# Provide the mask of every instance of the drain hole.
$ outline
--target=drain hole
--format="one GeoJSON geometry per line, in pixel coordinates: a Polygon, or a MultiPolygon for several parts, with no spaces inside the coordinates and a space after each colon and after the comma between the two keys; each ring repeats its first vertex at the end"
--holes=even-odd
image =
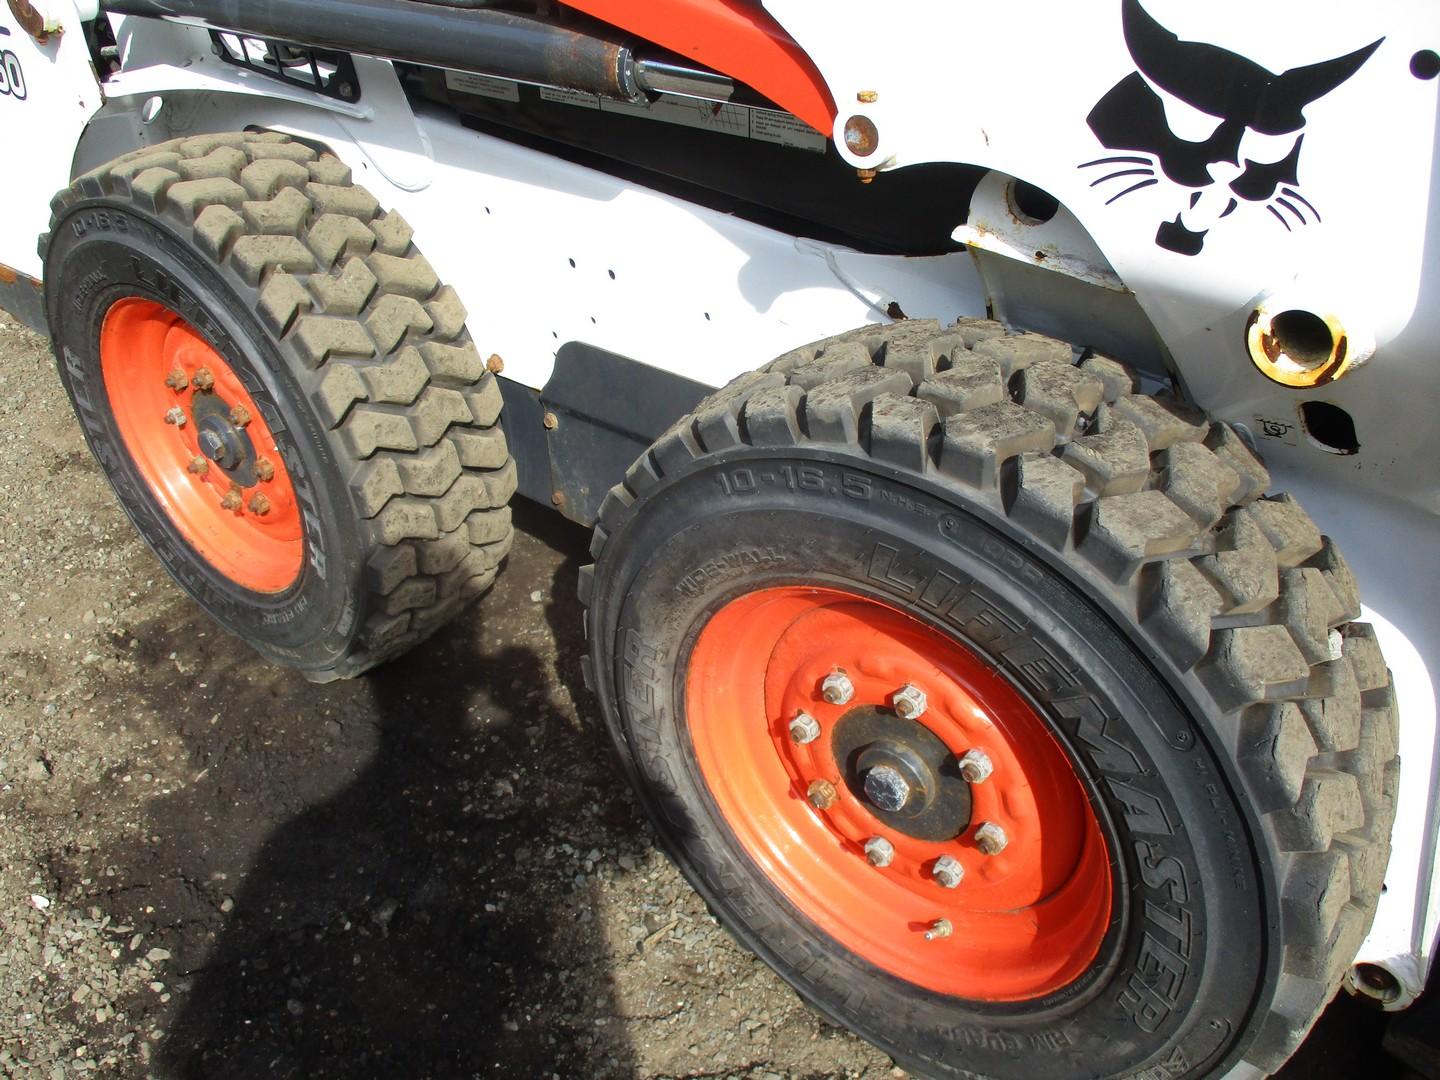
{"type": "Polygon", "coordinates": [[[1041,225],[1053,219],[1058,212],[1059,204],[1057,199],[1042,189],[1023,181],[1017,180],[1010,184],[1007,190],[1012,211],[1026,225],[1041,225]]]}
{"type": "Polygon", "coordinates": [[[1335,345],[1333,334],[1324,319],[1308,311],[1292,309],[1276,314],[1271,321],[1271,336],[1275,343],[1290,361],[1307,370],[1315,368],[1331,360],[1335,345]]]}
{"type": "Polygon", "coordinates": [[[1347,411],[1330,403],[1319,401],[1309,401],[1301,404],[1300,413],[1303,427],[1312,442],[1327,452],[1344,455],[1357,453],[1359,445],[1353,420],[1347,411]]]}
{"type": "Polygon", "coordinates": [[[1355,966],[1352,973],[1352,979],[1355,989],[1366,996],[1383,1004],[1387,1004],[1398,999],[1400,995],[1400,988],[1397,980],[1391,972],[1377,965],[1361,963],[1355,966]]]}

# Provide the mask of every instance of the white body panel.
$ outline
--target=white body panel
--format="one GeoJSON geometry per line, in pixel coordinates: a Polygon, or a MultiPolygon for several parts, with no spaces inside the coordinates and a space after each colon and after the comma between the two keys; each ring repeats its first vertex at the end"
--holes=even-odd
{"type": "MultiPolygon", "coordinates": [[[[1440,556],[1434,453],[1440,370],[1433,357],[1440,310],[1416,303],[1440,276],[1440,245],[1429,215],[1437,81],[1418,80],[1398,61],[1440,39],[1440,10],[1418,5],[1374,5],[1317,18],[1313,7],[1284,4],[1278,32],[1265,32],[1271,15],[1231,2],[1207,7],[1206,25],[1184,24],[1175,3],[1152,0],[1183,36],[1210,39],[1213,26],[1244,25],[1256,59],[1277,71],[1374,40],[1373,21],[1386,18],[1385,41],[1353,79],[1309,108],[1301,182],[1325,220],[1287,232],[1264,217],[1233,229],[1216,224],[1199,256],[1183,256],[1155,246],[1156,223],[1174,210],[1160,184],[1106,207],[1077,165],[1106,153],[1084,122],[1094,103],[1132,68],[1113,5],[943,6],[896,0],[881,20],[854,1],[769,0],[768,5],[818,62],[840,100],[842,125],[859,90],[876,90],[879,100],[863,108],[882,133],[874,165],[940,160],[971,162],[1042,185],[1067,208],[1037,236],[1067,258],[1068,276],[1098,285],[1114,304],[1139,302],[1199,404],[1254,431],[1259,417],[1293,417],[1299,396],[1264,379],[1246,359],[1238,327],[1259,296],[1280,288],[1329,305],[1376,340],[1377,353],[1364,368],[1318,395],[1350,410],[1362,435],[1362,453],[1337,458],[1300,437],[1259,439],[1279,486],[1294,491],[1348,554],[1395,674],[1401,705],[1404,767],[1389,886],[1359,959],[1383,964],[1401,979],[1404,1005],[1420,990],[1433,952],[1440,890],[1435,867],[1436,657],[1440,657],[1440,607],[1433,592],[1440,556]],[[1371,220],[1382,205],[1411,214],[1405,228],[1371,220]],[[1024,26],[1046,28],[1012,47],[965,47],[963,42],[1013,42],[1024,26]],[[866,27],[863,51],[845,28],[866,27]],[[1366,112],[1389,101],[1383,125],[1366,112]]],[[[383,204],[403,213],[438,273],[463,296],[480,349],[503,356],[508,376],[537,389],[548,380],[559,345],[577,340],[716,386],[794,346],[869,321],[880,321],[893,299],[912,317],[997,314],[1043,306],[1044,294],[1019,295],[994,260],[1023,259],[1029,236],[987,230],[986,186],[959,235],[984,252],[917,259],[869,255],[782,234],[462,127],[440,111],[415,115],[385,62],[356,59],[364,94],[356,106],[321,98],[224,65],[210,55],[208,34],[196,28],[116,19],[126,69],[105,84],[109,102],[74,158],[79,172],[134,146],[182,134],[261,125],[323,141],[341,155],[383,204]],[[152,124],[139,119],[152,97],[162,105],[152,124]]],[[[67,176],[3,198],[37,203],[0,237],[0,263],[25,258],[44,224],[48,196],[67,176]]],[[[96,110],[80,79],[76,109],[96,110]]]]}

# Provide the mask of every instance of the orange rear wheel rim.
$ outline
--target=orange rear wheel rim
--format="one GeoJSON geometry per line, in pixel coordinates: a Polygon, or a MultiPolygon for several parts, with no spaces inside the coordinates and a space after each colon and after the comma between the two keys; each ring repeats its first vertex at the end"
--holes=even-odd
{"type": "Polygon", "coordinates": [[[185,540],[213,569],[243,588],[260,593],[281,593],[298,579],[304,556],[303,527],[294,488],[265,416],[235,370],[186,320],[162,304],[130,296],[111,305],[100,332],[100,363],[107,396],[122,442],[153,497],[185,540]]]}
{"type": "Polygon", "coordinates": [[[1041,718],[1002,675],[969,649],[929,626],[885,604],[844,591],[795,586],[756,591],[730,602],[707,622],[693,649],[685,694],[687,724],[700,773],[731,831],[753,862],[798,910],[846,949],[901,979],[942,994],[983,1001],[1021,1001],[1042,997],[1073,983],[1094,961],[1111,923],[1112,871],[1101,825],[1067,754],[1041,718]],[[994,766],[989,778],[968,786],[972,805],[968,827],[948,841],[920,840],[881,821],[831,749],[831,734],[856,709],[886,708],[906,683],[924,688],[927,705],[916,720],[958,757],[971,748],[985,751],[994,766]],[[826,674],[843,669],[855,692],[844,705],[827,702],[819,690],[826,674]],[[974,836],[981,822],[1000,824],[1009,842],[998,854],[985,855],[974,836]],[[960,862],[965,878],[953,889],[938,884],[932,868],[944,854],[960,862]],[[788,723],[801,710],[818,721],[820,735],[804,745],[792,738],[788,723]],[[889,841],[895,855],[881,868],[866,861],[865,840],[877,836],[889,841]],[[834,786],[834,803],[824,810],[812,805],[806,794],[817,780],[834,786]]]}

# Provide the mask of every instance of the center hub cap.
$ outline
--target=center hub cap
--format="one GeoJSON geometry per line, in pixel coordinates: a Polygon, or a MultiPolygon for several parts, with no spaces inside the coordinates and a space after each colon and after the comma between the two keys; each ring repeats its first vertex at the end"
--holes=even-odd
{"type": "Polygon", "coordinates": [[[849,788],[881,823],[919,840],[949,841],[965,831],[971,821],[971,788],[960,775],[955,757],[947,745],[921,722],[900,717],[890,708],[869,705],[850,710],[835,725],[831,743],[836,765],[849,788]]]}
{"type": "Polygon", "coordinates": [[[198,446],[201,454],[229,473],[234,482],[243,488],[252,486],[257,482],[256,469],[256,452],[250,436],[230,419],[231,406],[216,393],[197,392],[192,399],[191,411],[195,419],[198,446]]]}
{"type": "Polygon", "coordinates": [[[913,791],[904,776],[896,769],[887,765],[879,765],[866,771],[863,784],[864,792],[869,801],[882,810],[892,812],[900,811],[905,807],[913,791]]]}

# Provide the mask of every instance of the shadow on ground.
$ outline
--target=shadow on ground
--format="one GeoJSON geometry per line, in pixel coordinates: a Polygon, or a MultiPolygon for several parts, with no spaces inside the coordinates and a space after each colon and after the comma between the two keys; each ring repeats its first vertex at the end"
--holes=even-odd
{"type": "Polygon", "coordinates": [[[187,625],[143,628],[135,634],[157,653],[141,672],[175,670],[179,678],[144,685],[150,704],[169,708],[190,752],[195,781],[152,802],[133,845],[98,853],[89,873],[106,877],[107,913],[142,935],[139,954],[153,953],[162,990],[126,1006],[162,1027],[150,1068],[174,1077],[280,1077],[626,1075],[633,1071],[605,974],[599,924],[591,919],[597,845],[641,827],[579,678],[580,627],[573,586],[587,537],[549,515],[522,510],[514,569],[456,626],[411,656],[353,683],[321,687],[260,665],[187,605],[176,605],[187,625]],[[536,633],[537,604],[544,604],[555,634],[536,633]]]}

